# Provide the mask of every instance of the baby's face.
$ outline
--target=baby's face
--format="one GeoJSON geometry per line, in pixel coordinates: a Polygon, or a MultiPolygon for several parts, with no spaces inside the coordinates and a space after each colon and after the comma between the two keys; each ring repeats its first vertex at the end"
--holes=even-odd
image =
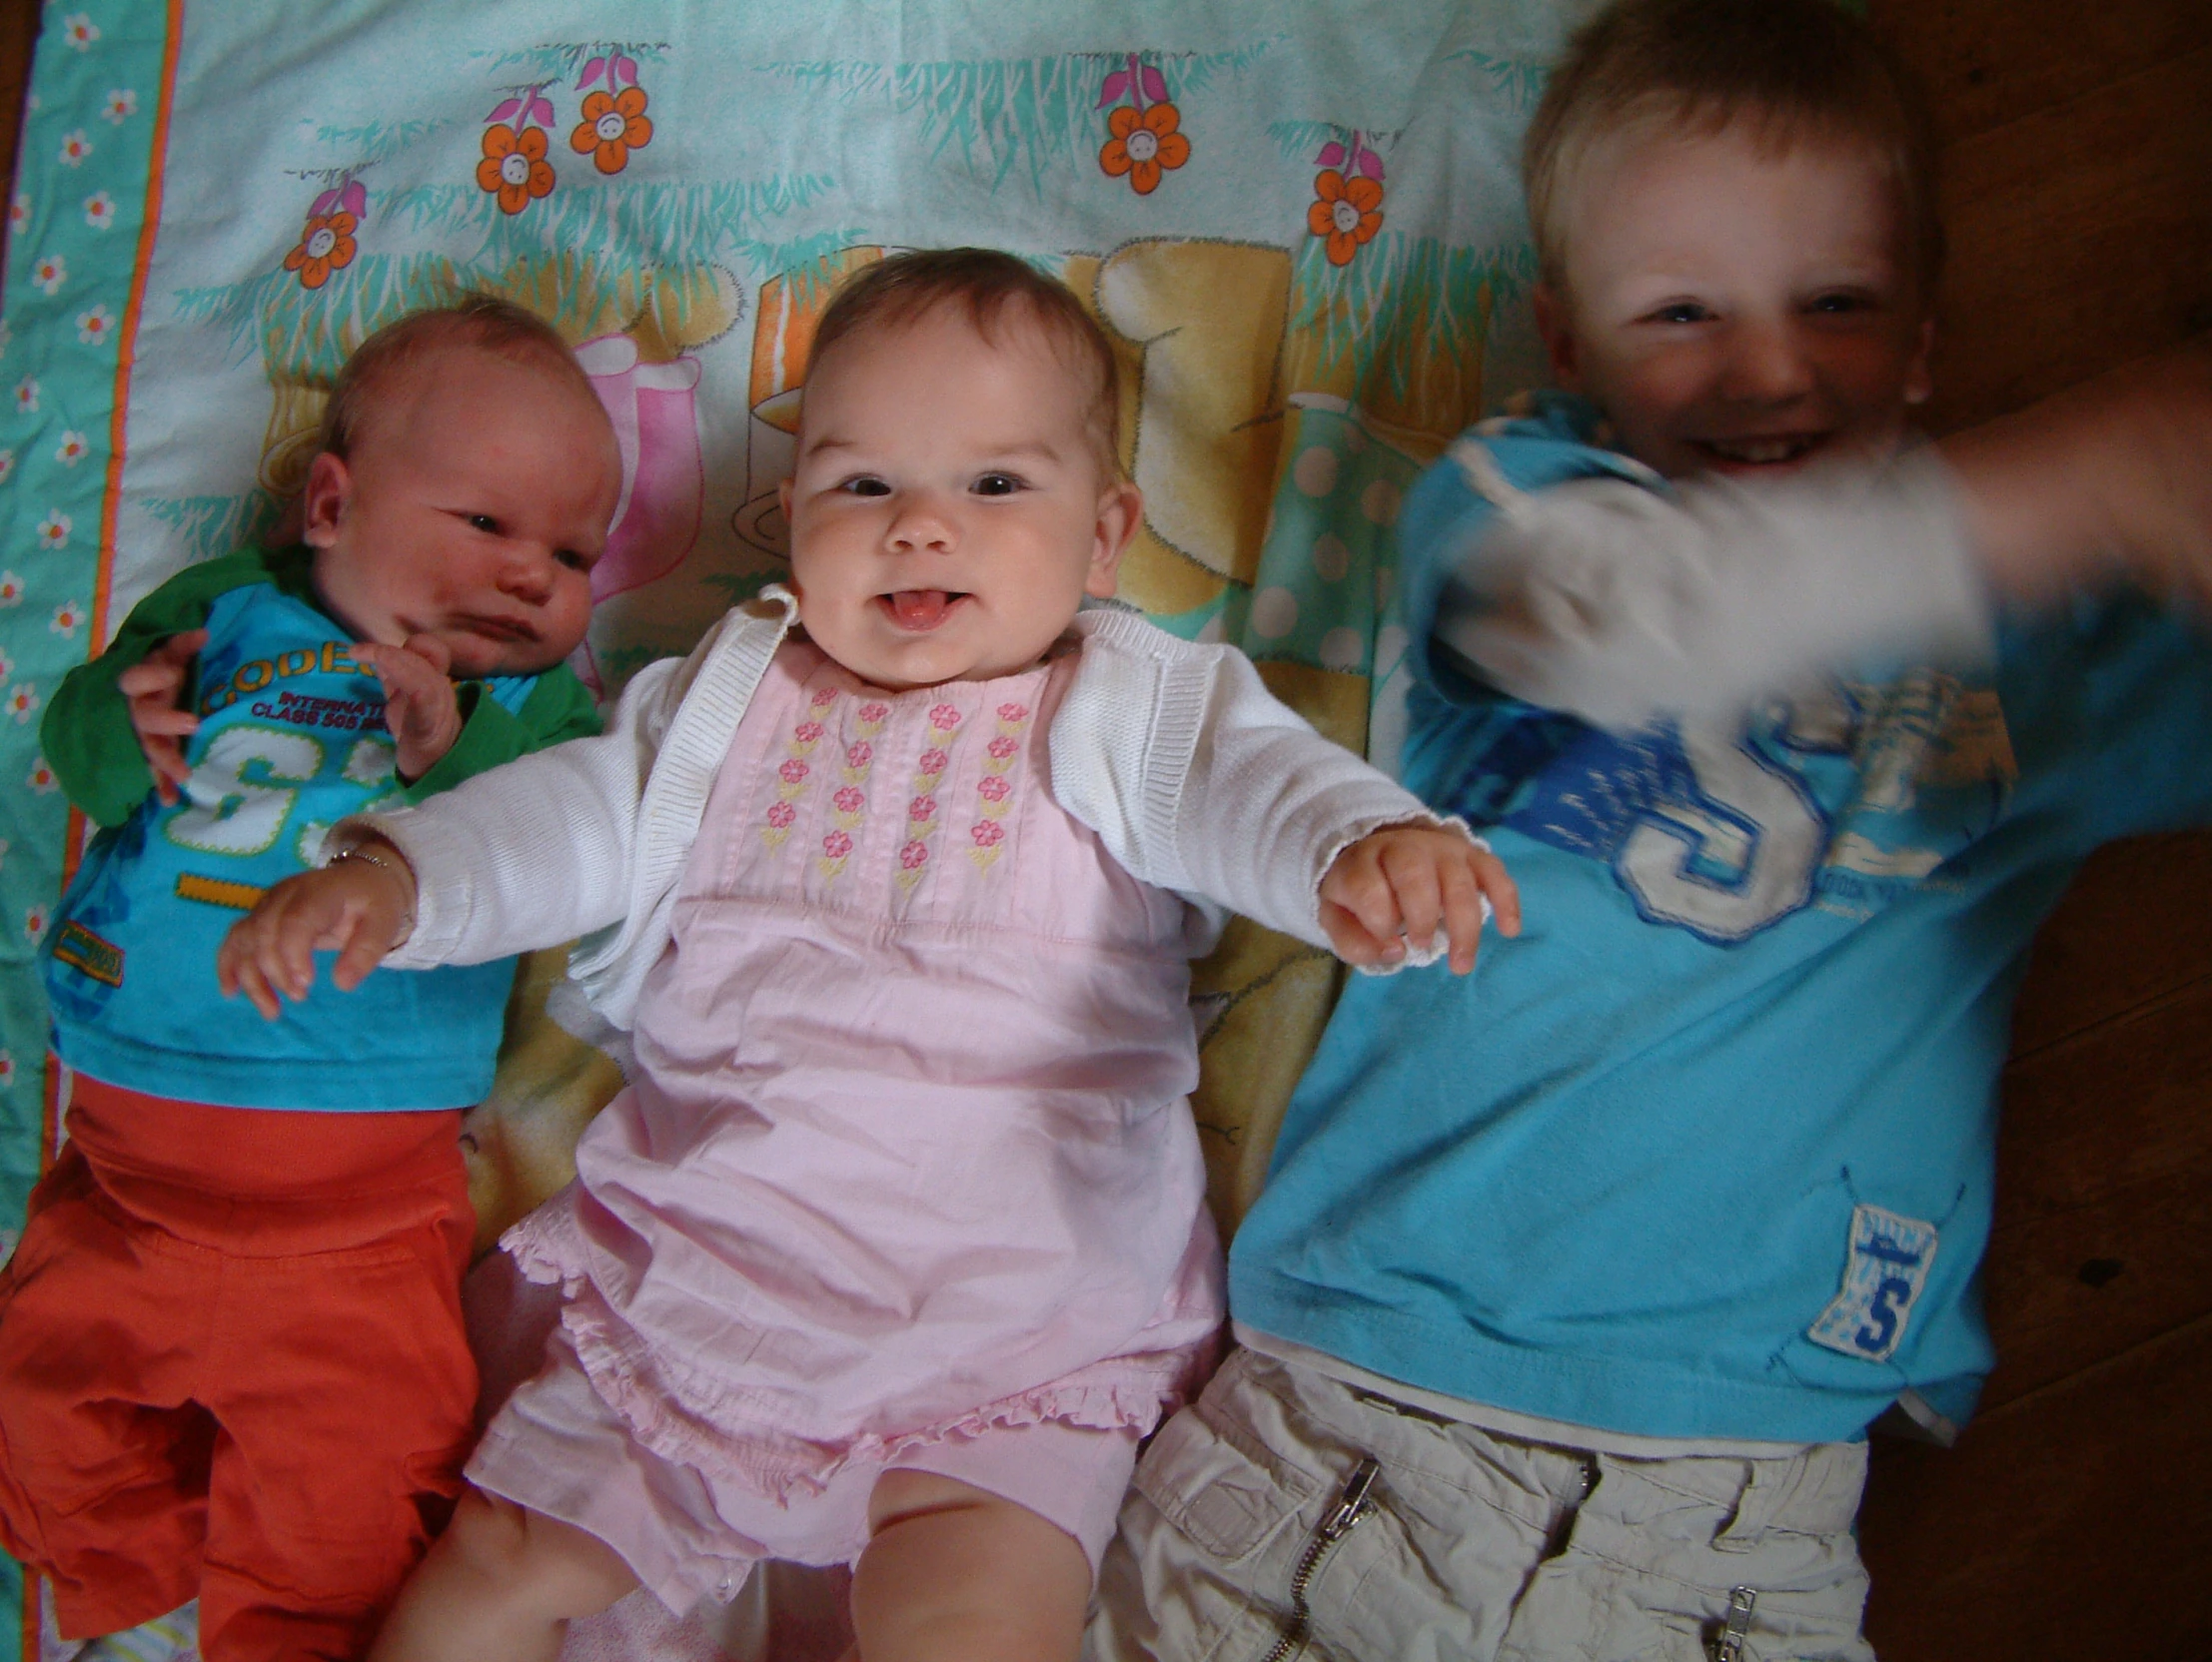
{"type": "Polygon", "coordinates": [[[305,539],[319,550],[314,573],[324,600],[361,638],[392,645],[427,634],[447,645],[456,677],[532,673],[558,663],[581,641],[590,611],[589,569],[602,550],[620,485],[620,459],[606,416],[587,392],[547,369],[464,346],[431,351],[381,392],[348,458],[319,455],[307,490],[305,539]]]}
{"type": "Polygon", "coordinates": [[[1082,379],[1047,335],[1014,304],[998,320],[995,340],[982,337],[959,306],[943,305],[910,321],[866,326],[841,340],[808,373],[793,477],[782,486],[791,539],[792,580],[805,630],[822,651],[864,680],[893,690],[1011,673],[1036,661],[1072,620],[1084,594],[1107,598],[1140,508],[1136,489],[1106,476],[1092,449],[1082,379]]]}
{"type": "Polygon", "coordinates": [[[1539,318],[1560,384],[1590,398],[1613,421],[1623,448],[1670,477],[1705,470],[1747,475],[1782,473],[1830,456],[1886,457],[1902,436],[1909,407],[1927,398],[1930,328],[1893,185],[1870,147],[1802,141],[1769,152],[1740,121],[1714,134],[1681,136],[1635,126],[1597,140],[1579,168],[1565,218],[1565,292],[1539,294],[1539,318]]]}

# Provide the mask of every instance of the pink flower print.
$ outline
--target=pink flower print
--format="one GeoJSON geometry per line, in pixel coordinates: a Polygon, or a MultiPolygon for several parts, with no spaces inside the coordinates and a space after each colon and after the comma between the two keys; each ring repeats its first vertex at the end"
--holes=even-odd
{"type": "Polygon", "coordinates": [[[872,725],[881,723],[888,714],[888,706],[881,702],[870,702],[861,706],[858,712],[859,719],[864,723],[872,725]]]}
{"type": "Polygon", "coordinates": [[[919,871],[926,863],[929,857],[927,844],[919,840],[910,840],[900,849],[899,858],[901,866],[905,871],[914,872],[919,871]]]}
{"type": "Polygon", "coordinates": [[[818,742],[824,734],[825,729],[821,721],[809,720],[799,724],[794,731],[794,742],[801,745],[810,746],[818,742]]]}
{"type": "Polygon", "coordinates": [[[857,815],[865,805],[864,793],[856,787],[846,786],[834,792],[832,800],[835,807],[842,814],[857,815]]]}
{"type": "Polygon", "coordinates": [[[1010,786],[1003,776],[991,775],[978,780],[977,788],[978,794],[988,802],[1000,803],[1006,800],[1010,792],[1010,786]]]}
{"type": "Polygon", "coordinates": [[[917,764],[920,773],[925,776],[934,776],[942,773],[948,764],[949,759],[947,754],[942,748],[933,748],[922,753],[917,764]]]}
{"type": "Polygon", "coordinates": [[[1010,723],[1018,723],[1026,719],[1029,713],[1026,705],[1010,702],[998,706],[997,713],[1000,720],[1010,723]]]}
{"type": "Polygon", "coordinates": [[[990,849],[996,847],[1005,835],[1003,827],[994,820],[982,820],[971,826],[971,838],[979,849],[990,849]]]}
{"type": "Polygon", "coordinates": [[[934,819],[937,811],[937,805],[933,796],[922,794],[914,797],[908,805],[908,815],[910,822],[917,824],[926,824],[934,819]]]}
{"type": "Polygon", "coordinates": [[[959,725],[962,718],[957,708],[948,703],[941,703],[932,707],[929,713],[929,723],[933,730],[948,732],[954,729],[959,725]]]}
{"type": "Polygon", "coordinates": [[[991,739],[986,747],[988,753],[993,759],[1003,762],[1012,757],[1018,749],[1018,743],[1012,736],[1001,734],[991,739]]]}
{"type": "Polygon", "coordinates": [[[790,803],[779,801],[769,806],[766,815],[767,824],[778,830],[787,831],[795,821],[795,811],[790,803]]]}
{"type": "Polygon", "coordinates": [[[810,698],[810,706],[817,711],[826,709],[834,702],[837,695],[836,688],[823,686],[815,689],[810,698]]]}
{"type": "Polygon", "coordinates": [[[856,741],[846,749],[846,764],[856,770],[867,768],[872,762],[872,746],[864,741],[856,741]]]}
{"type": "Polygon", "coordinates": [[[799,786],[809,774],[810,769],[804,761],[794,757],[784,761],[778,768],[779,777],[789,786],[799,786]]]}
{"type": "Polygon", "coordinates": [[[822,847],[825,858],[834,861],[841,861],[849,855],[853,846],[851,837],[843,830],[834,830],[824,835],[822,842],[822,847]]]}

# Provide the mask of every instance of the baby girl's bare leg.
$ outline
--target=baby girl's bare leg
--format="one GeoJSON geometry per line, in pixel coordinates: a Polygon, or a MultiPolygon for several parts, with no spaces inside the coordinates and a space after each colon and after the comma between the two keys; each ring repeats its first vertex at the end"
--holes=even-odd
{"type": "Polygon", "coordinates": [[[554,1662],[568,1620],[601,1611],[636,1586],[636,1576],[610,1547],[584,1531],[471,1487],[464,1493],[450,1525],[403,1590],[370,1653],[369,1662],[554,1662]]]}
{"type": "Polygon", "coordinates": [[[870,1540],[856,1567],[851,1597],[858,1657],[865,1662],[1060,1662],[1077,1656],[1091,1585],[1090,1565],[1075,1539],[1030,1509],[982,1489],[934,1473],[892,1469],[877,1479],[870,1502],[870,1540]]]}

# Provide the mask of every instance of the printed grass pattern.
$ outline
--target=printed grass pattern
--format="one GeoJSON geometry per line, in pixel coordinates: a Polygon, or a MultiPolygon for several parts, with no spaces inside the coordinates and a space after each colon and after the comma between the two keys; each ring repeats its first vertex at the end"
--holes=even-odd
{"type": "MultiPolygon", "coordinates": [[[[1099,147],[1098,99],[1101,80],[1129,62],[1127,52],[1101,51],[1033,58],[944,61],[894,65],[834,60],[767,64],[762,71],[849,103],[880,101],[902,116],[920,114],[920,148],[934,161],[956,154],[968,172],[994,192],[1020,167],[1033,194],[1043,197],[1046,177],[1057,164],[1091,166],[1099,147]]],[[[1165,71],[1180,100],[1207,89],[1218,76],[1240,73],[1287,38],[1277,34],[1232,50],[1208,54],[1136,53],[1139,62],[1165,71]]]]}

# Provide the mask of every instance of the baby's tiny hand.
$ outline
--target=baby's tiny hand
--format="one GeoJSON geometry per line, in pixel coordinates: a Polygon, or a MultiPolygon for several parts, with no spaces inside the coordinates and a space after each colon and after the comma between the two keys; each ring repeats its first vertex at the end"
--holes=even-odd
{"type": "Polygon", "coordinates": [[[314,983],[316,950],[337,950],[340,954],[331,978],[338,989],[352,991],[398,943],[413,916],[415,885],[411,869],[398,848],[377,838],[367,845],[379,858],[342,859],[328,867],[290,877],[268,890],[248,917],[234,926],[218,951],[218,981],[226,997],[244,992],[264,1017],[275,1021],[281,1012],[280,996],[302,1002],[314,983]]]}
{"type": "Polygon", "coordinates": [[[349,649],[354,661],[380,678],[386,697],[386,723],[397,744],[396,768],[404,784],[419,780],[448,753],[460,735],[463,726],[455,687],[446,674],[451,662],[451,649],[433,635],[417,634],[400,647],[363,642],[349,649]]]}
{"type": "Polygon", "coordinates": [[[1518,890],[1500,860],[1455,830],[1422,825],[1397,825],[1376,831],[1341,852],[1320,884],[1321,921],[1338,956],[1354,966],[1391,965],[1405,960],[1409,943],[1425,948],[1442,928],[1448,934],[1452,972],[1466,975],[1475,965],[1487,896],[1503,935],[1519,935],[1521,922],[1518,890]]]}
{"type": "Polygon", "coordinates": [[[202,628],[170,637],[118,676],[116,686],[126,699],[130,721],[153,775],[157,799],[165,806],[175,804],[190,773],[180,742],[199,728],[199,717],[178,705],[193,660],[209,636],[202,628]]]}

